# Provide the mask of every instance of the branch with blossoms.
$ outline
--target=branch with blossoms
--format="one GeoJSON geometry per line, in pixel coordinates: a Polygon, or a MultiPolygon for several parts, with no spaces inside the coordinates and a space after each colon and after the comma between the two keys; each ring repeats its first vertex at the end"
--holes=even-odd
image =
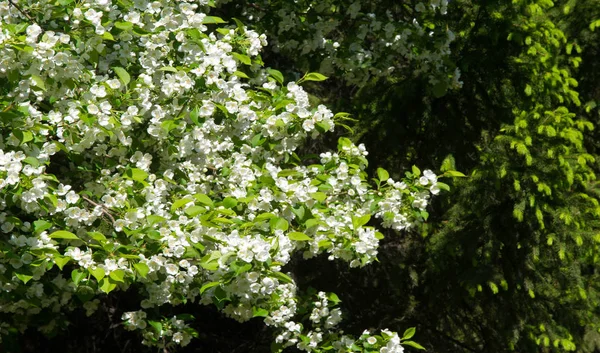
{"type": "Polygon", "coordinates": [[[29,323],[52,335],[61,328],[54,317],[82,306],[90,316],[109,292],[118,295],[134,284],[140,288],[139,306],[121,316],[127,328],[140,331],[142,343],[166,349],[189,344],[197,336],[191,315],[168,316],[165,308],[188,303],[216,306],[223,314],[241,322],[258,317],[278,331],[274,341],[282,349],[293,346],[308,352],[377,350],[390,353],[403,351],[402,344],[410,345],[410,331],[402,336],[387,330],[354,338],[342,334],[337,327],[342,318],[337,296],[320,292],[304,298],[292,275],[282,270],[295,253],[308,258],[321,255],[347,262],[350,267],[364,267],[376,260],[382,235],[370,219],[378,218],[382,227],[405,231],[426,220],[429,199],[447,187],[433,172],[415,167],[400,181],[379,168],[375,178],[368,178],[366,148],[341,137],[336,150],[323,153],[308,165],[296,153],[304,143],[333,131],[346,114],[336,115],[323,105],[313,106],[301,83],[327,79],[323,74],[309,73],[297,82],[285,82],[281,72],[263,67],[260,51],[267,43],[267,37],[241,24],[227,25],[221,17],[209,16],[210,7],[184,1],[149,2],[140,7],[125,8],[121,2],[97,1],[82,6],[74,2],[59,7],[53,0],[36,1],[36,9],[49,14],[54,30],[42,33],[40,25],[22,22],[22,18],[11,13],[0,25],[0,63],[19,75],[0,73],[8,82],[11,118],[0,121],[0,218],[5,236],[0,241],[0,336],[24,326],[16,317],[53,312],[29,323]],[[93,211],[81,206],[80,198],[94,206],[93,211]],[[40,102],[52,102],[49,110],[42,108],[40,102]],[[67,159],[51,158],[61,152],[67,159]],[[86,189],[77,193],[72,185],[86,189]]]}

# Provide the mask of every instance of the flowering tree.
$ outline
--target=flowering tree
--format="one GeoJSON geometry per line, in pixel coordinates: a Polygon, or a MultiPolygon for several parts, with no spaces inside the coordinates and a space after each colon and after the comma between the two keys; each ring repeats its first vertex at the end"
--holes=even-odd
{"type": "Polygon", "coordinates": [[[330,259],[342,259],[354,267],[364,266],[376,259],[378,242],[384,236],[368,224],[373,216],[383,226],[402,231],[427,218],[428,197],[446,187],[431,171],[415,168],[402,180],[392,180],[383,168],[371,180],[365,171],[367,151],[344,137],[339,140],[338,151],[303,157],[294,153],[303,142],[333,130],[343,113],[334,114],[324,106],[312,107],[301,82],[325,80],[322,74],[309,73],[296,82],[285,83],[281,72],[264,67],[259,54],[267,38],[236,21],[227,22],[209,14],[209,1],[94,0],[22,1],[0,1],[0,278],[0,336],[34,327],[48,333],[58,330],[66,313],[83,307],[92,316],[103,296],[139,285],[143,296],[138,309],[122,315],[128,328],[142,331],[144,343],[157,346],[186,345],[196,335],[189,315],[161,317],[160,306],[188,303],[215,305],[226,315],[240,321],[263,316],[265,324],[276,328],[275,351],[294,345],[305,351],[361,351],[402,352],[401,342],[419,348],[412,340],[413,328],[402,336],[386,330],[350,337],[335,329],[341,318],[338,295],[320,292],[301,297],[293,279],[283,269],[295,252],[307,258],[326,253],[330,259]]]}

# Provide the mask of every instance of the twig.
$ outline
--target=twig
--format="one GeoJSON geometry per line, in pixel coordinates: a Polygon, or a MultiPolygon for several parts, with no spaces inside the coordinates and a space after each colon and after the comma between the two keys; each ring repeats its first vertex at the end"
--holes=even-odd
{"type": "Polygon", "coordinates": [[[8,0],[10,4],[14,7],[24,16],[30,21],[38,25],[39,27],[39,24],[31,17],[17,5],[12,1],[14,0],[8,0]]]}
{"type": "Polygon", "coordinates": [[[111,220],[114,226],[115,221],[114,217],[109,213],[107,208],[104,206],[93,201],[87,197],[83,195],[81,195],[82,198],[93,205],[99,207],[101,207],[103,213],[107,215],[111,220]]]}

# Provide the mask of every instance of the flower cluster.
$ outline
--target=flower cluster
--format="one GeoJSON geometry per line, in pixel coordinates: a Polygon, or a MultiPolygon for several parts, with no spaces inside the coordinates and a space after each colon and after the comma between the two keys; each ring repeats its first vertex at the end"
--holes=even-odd
{"type": "MultiPolygon", "coordinates": [[[[442,186],[432,172],[415,170],[403,181],[394,181],[381,169],[376,185],[368,180],[365,148],[342,137],[336,153],[326,152],[317,159],[302,160],[295,152],[306,140],[334,130],[336,116],[326,106],[312,106],[300,82],[285,83],[280,72],[262,67],[261,48],[267,44],[266,37],[240,24],[228,25],[220,18],[208,15],[208,3],[184,1],[123,1],[93,0],[56,5],[55,1],[41,0],[18,10],[7,1],[0,1],[0,79],[7,90],[1,98],[0,148],[0,333],[5,334],[6,324],[21,331],[32,325],[49,334],[58,329],[67,313],[82,307],[91,316],[104,295],[139,284],[143,297],[137,311],[126,312],[122,317],[128,328],[143,331],[144,343],[159,346],[188,343],[196,334],[186,316],[158,317],[161,306],[194,303],[217,306],[225,315],[242,322],[257,316],[280,331],[275,341],[283,347],[294,345],[308,352],[343,339],[334,330],[341,318],[341,310],[329,307],[332,298],[319,294],[309,321],[323,329],[307,330],[297,320],[299,295],[294,280],[281,270],[295,251],[310,257],[322,254],[349,262],[354,268],[374,262],[382,234],[369,224],[372,215],[383,219],[383,226],[402,231],[424,220],[428,197],[442,186]]],[[[370,345],[393,352],[400,351],[394,335],[383,335],[370,345]]]]}

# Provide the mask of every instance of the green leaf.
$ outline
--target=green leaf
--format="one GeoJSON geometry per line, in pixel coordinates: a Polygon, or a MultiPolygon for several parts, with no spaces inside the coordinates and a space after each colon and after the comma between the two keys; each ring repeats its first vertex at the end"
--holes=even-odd
{"type": "Polygon", "coordinates": [[[34,277],[30,274],[23,273],[19,273],[15,272],[15,276],[25,284],[33,278],[34,277]]]}
{"type": "Polygon", "coordinates": [[[251,59],[249,56],[242,54],[234,52],[231,52],[232,56],[242,63],[246,65],[251,65],[251,59]]]}
{"type": "Polygon", "coordinates": [[[203,206],[194,205],[189,207],[184,210],[184,213],[190,217],[194,217],[202,213],[204,213],[206,212],[206,208],[203,206]]]}
{"type": "Polygon", "coordinates": [[[131,168],[126,171],[125,177],[139,182],[144,182],[148,176],[149,174],[143,170],[138,168],[131,168]]]}
{"type": "Polygon", "coordinates": [[[203,19],[202,23],[205,24],[217,24],[226,23],[226,21],[225,21],[219,17],[211,16],[207,16],[203,19]]]}
{"type": "Polygon", "coordinates": [[[525,92],[527,96],[531,96],[532,92],[532,87],[530,85],[526,85],[526,87],[524,91],[525,92]]]}
{"type": "MultiPolygon", "coordinates": [[[[26,163],[31,165],[34,167],[38,167],[40,164],[39,160],[37,158],[30,156],[26,158],[21,162],[26,163]]],[[[32,134],[32,138],[33,140],[33,136],[32,134]]]]}
{"type": "Polygon", "coordinates": [[[404,341],[403,340],[402,345],[412,346],[411,347],[422,350],[425,350],[425,348],[419,344],[413,341],[404,341]]]}
{"type": "Polygon", "coordinates": [[[162,332],[162,324],[160,322],[149,320],[148,323],[150,325],[157,331],[157,333],[161,334],[162,332]]]}
{"type": "Polygon", "coordinates": [[[88,268],[88,272],[93,276],[95,277],[97,281],[101,281],[105,276],[105,272],[103,268],[99,267],[94,268],[96,269],[88,268]]]}
{"type": "Polygon", "coordinates": [[[320,202],[322,202],[326,200],[327,198],[327,194],[322,192],[315,192],[310,194],[310,196],[314,199],[320,202]]]}
{"type": "Polygon", "coordinates": [[[129,22],[126,22],[118,21],[114,23],[115,27],[122,30],[126,30],[132,28],[133,28],[133,23],[129,22]]]}
{"type": "Polygon", "coordinates": [[[267,69],[268,74],[272,76],[276,81],[283,85],[284,81],[284,77],[282,73],[279,71],[274,69],[268,68],[267,69]]]}
{"type": "Polygon", "coordinates": [[[377,174],[380,181],[387,181],[389,178],[389,174],[386,170],[382,168],[378,168],[377,170],[377,174]]]}
{"type": "Polygon", "coordinates": [[[124,270],[118,269],[119,270],[112,271],[110,272],[109,277],[115,281],[118,282],[124,282],[124,278],[125,274],[124,270]]]}
{"type": "Polygon", "coordinates": [[[106,40],[115,41],[114,37],[111,33],[107,31],[108,32],[105,32],[102,36],[102,38],[106,40]]]}
{"type": "Polygon", "coordinates": [[[414,327],[410,327],[412,328],[409,328],[403,333],[402,340],[406,340],[412,338],[416,332],[416,328],[414,327]]]}
{"type": "Polygon", "coordinates": [[[205,205],[212,207],[214,206],[213,201],[208,196],[204,194],[198,193],[199,194],[195,194],[194,197],[197,201],[205,205]]]}
{"type": "Polygon", "coordinates": [[[271,218],[270,223],[271,231],[279,230],[286,231],[287,231],[289,227],[289,223],[284,218],[276,217],[275,218],[271,218]]]}
{"type": "Polygon", "coordinates": [[[241,78],[249,79],[250,77],[246,74],[244,72],[238,71],[236,71],[232,74],[241,78]]]}
{"type": "Polygon", "coordinates": [[[223,206],[227,208],[233,208],[237,206],[238,202],[235,198],[230,197],[226,197],[223,201],[223,206]]]}
{"type": "Polygon", "coordinates": [[[141,262],[133,265],[137,272],[144,278],[146,278],[146,277],[149,272],[149,268],[145,263],[141,263],[141,262]]]}
{"type": "Polygon", "coordinates": [[[147,221],[148,221],[149,225],[153,225],[164,221],[167,219],[163,217],[156,215],[151,215],[146,217],[147,221]]]}
{"type": "Polygon", "coordinates": [[[323,81],[327,79],[328,77],[323,75],[319,73],[313,72],[314,73],[309,73],[304,76],[300,81],[323,81]]]}
{"type": "Polygon", "coordinates": [[[61,271],[65,265],[71,260],[71,258],[67,256],[54,256],[53,261],[59,268],[61,271]]]}
{"type": "Polygon", "coordinates": [[[419,177],[421,173],[420,169],[417,167],[413,165],[412,168],[412,172],[414,176],[415,177],[419,177]]]}
{"type": "Polygon", "coordinates": [[[442,190],[450,191],[450,189],[449,185],[446,184],[441,182],[437,182],[436,184],[439,189],[442,190]]]}
{"type": "Polygon", "coordinates": [[[217,286],[221,284],[221,282],[220,282],[214,281],[216,282],[210,282],[203,285],[200,289],[200,294],[202,294],[207,290],[213,287],[217,286]]]}
{"type": "Polygon", "coordinates": [[[280,281],[284,283],[293,283],[293,282],[292,278],[285,274],[281,272],[274,272],[272,275],[280,281]]]}
{"type": "Polygon", "coordinates": [[[34,86],[35,86],[45,91],[46,89],[45,83],[43,79],[40,76],[36,75],[31,75],[31,79],[33,80],[34,86]]]}
{"type": "Polygon", "coordinates": [[[272,213],[262,213],[255,217],[254,221],[259,222],[259,221],[263,221],[269,219],[275,218],[276,216],[272,213]]]}
{"type": "Polygon", "coordinates": [[[15,130],[14,129],[13,134],[19,142],[19,145],[21,145],[28,142],[33,140],[33,134],[29,131],[19,130],[15,130]]]}
{"type": "Polygon", "coordinates": [[[130,76],[124,68],[118,67],[113,67],[113,70],[117,75],[124,86],[127,86],[129,84],[131,79],[130,76]]]}
{"type": "Polygon", "coordinates": [[[288,234],[288,238],[295,241],[309,241],[313,239],[304,233],[300,232],[291,232],[289,233],[288,234]]]}
{"type": "Polygon", "coordinates": [[[35,233],[39,233],[38,234],[52,227],[52,223],[48,222],[44,220],[37,220],[33,222],[34,225],[34,229],[35,233]]]}
{"type": "Polygon", "coordinates": [[[270,314],[269,313],[266,309],[253,307],[253,317],[266,317],[270,314]]]}
{"type": "Polygon", "coordinates": [[[106,277],[102,279],[99,284],[99,287],[103,292],[108,294],[109,293],[116,288],[116,284],[109,280],[109,278],[106,278],[106,277]]]}
{"type": "Polygon", "coordinates": [[[49,237],[53,239],[68,239],[75,240],[79,239],[76,235],[68,231],[60,230],[59,231],[53,232],[49,237]]]}
{"type": "Polygon", "coordinates": [[[362,226],[368,223],[371,217],[369,214],[365,215],[360,217],[352,216],[352,221],[354,229],[356,230],[362,226]]]}
{"type": "Polygon", "coordinates": [[[443,174],[444,176],[457,177],[466,177],[466,175],[458,171],[450,170],[448,171],[447,171],[443,174]]]}
{"type": "Polygon", "coordinates": [[[174,201],[171,207],[171,212],[172,212],[182,207],[188,203],[193,202],[193,200],[189,199],[181,199],[174,201]]]}
{"type": "Polygon", "coordinates": [[[456,169],[455,168],[455,160],[452,154],[448,154],[442,163],[440,170],[443,172],[456,169]]]}
{"type": "Polygon", "coordinates": [[[328,293],[328,297],[329,301],[331,301],[334,305],[340,303],[341,301],[338,296],[334,293],[328,293]]]}
{"type": "Polygon", "coordinates": [[[81,280],[85,277],[85,273],[77,269],[76,269],[71,272],[71,276],[73,283],[77,286],[81,280]]]}
{"type": "Polygon", "coordinates": [[[157,70],[160,71],[164,71],[176,73],[178,71],[175,67],[169,66],[164,66],[166,67],[162,67],[157,70]]]}
{"type": "Polygon", "coordinates": [[[104,243],[107,240],[103,233],[95,232],[88,232],[87,234],[93,239],[100,243],[104,243]]]}

